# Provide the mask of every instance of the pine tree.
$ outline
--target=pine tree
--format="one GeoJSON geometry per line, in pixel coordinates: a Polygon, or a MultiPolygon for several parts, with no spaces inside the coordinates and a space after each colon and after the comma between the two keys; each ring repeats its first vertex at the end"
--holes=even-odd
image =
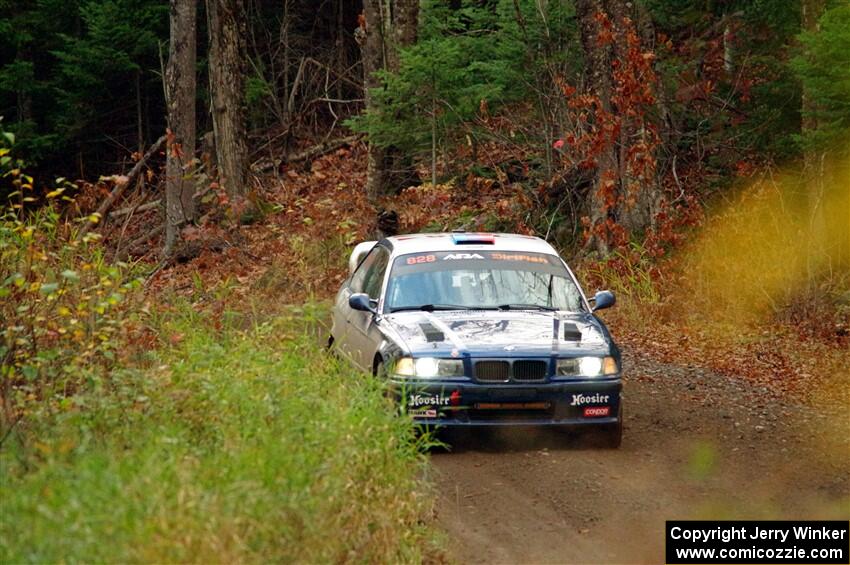
{"type": "Polygon", "coordinates": [[[167,37],[168,7],[157,0],[106,0],[99,2],[76,0],[41,0],[34,2],[0,1],[0,102],[0,112],[5,113],[7,127],[18,134],[19,149],[25,153],[31,165],[42,165],[60,174],[95,175],[115,171],[119,160],[138,148],[140,139],[151,141],[159,137],[163,123],[159,49],[159,38],[167,37]]]}
{"type": "Polygon", "coordinates": [[[472,1],[456,9],[449,0],[425,3],[421,17],[420,38],[416,43],[400,50],[397,69],[378,72],[375,83],[368,89],[370,101],[363,115],[348,122],[355,130],[367,133],[371,144],[380,148],[395,148],[410,156],[417,156],[430,162],[433,177],[436,148],[463,141],[468,132],[467,123],[475,119],[483,103],[493,110],[528,93],[525,89],[525,44],[517,28],[512,3],[503,3],[497,10],[472,1]]]}
{"type": "Polygon", "coordinates": [[[850,151],[850,144],[847,140],[850,129],[850,4],[842,3],[824,12],[818,19],[816,24],[810,24],[800,37],[801,51],[792,61],[792,66],[802,83],[805,94],[805,101],[803,109],[804,126],[800,140],[808,151],[826,151],[840,156],[850,151]]]}

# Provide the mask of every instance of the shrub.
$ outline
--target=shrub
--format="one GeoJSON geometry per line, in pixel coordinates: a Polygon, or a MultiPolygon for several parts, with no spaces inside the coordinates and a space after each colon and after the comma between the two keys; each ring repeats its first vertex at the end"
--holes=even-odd
{"type": "Polygon", "coordinates": [[[46,202],[30,210],[35,198],[31,196],[32,180],[18,168],[10,169],[7,161],[4,176],[16,190],[10,196],[10,203],[0,210],[0,316],[4,320],[0,335],[0,396],[3,400],[0,422],[0,436],[23,416],[46,410],[50,411],[69,402],[69,397],[81,388],[98,386],[113,362],[121,324],[128,312],[128,297],[138,295],[140,281],[130,279],[128,266],[122,263],[108,264],[96,234],[91,234],[79,242],[74,241],[74,223],[64,218],[61,212],[70,199],[63,194],[69,187],[66,183],[47,194],[46,202]]]}
{"type": "Polygon", "coordinates": [[[199,313],[184,302],[155,322],[163,342],[149,354],[152,365],[146,369],[122,368],[114,372],[115,390],[108,396],[88,395],[85,410],[64,412],[32,457],[16,447],[0,454],[0,496],[5,510],[0,514],[0,561],[5,562],[380,562],[419,562],[433,552],[434,533],[426,522],[432,499],[423,478],[424,462],[411,420],[397,417],[380,382],[368,375],[356,375],[327,355],[297,327],[305,318],[278,316],[263,321],[229,310],[225,316],[199,313]]]}

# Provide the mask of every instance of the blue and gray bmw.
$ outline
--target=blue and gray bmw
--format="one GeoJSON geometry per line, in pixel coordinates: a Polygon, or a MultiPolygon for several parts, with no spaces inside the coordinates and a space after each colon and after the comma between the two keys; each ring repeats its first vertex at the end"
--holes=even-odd
{"type": "Polygon", "coordinates": [[[509,234],[451,233],[403,235],[357,245],[349,261],[350,275],[335,298],[330,345],[359,368],[388,379],[397,399],[418,424],[441,427],[526,425],[540,426],[589,427],[602,432],[608,446],[620,446],[622,434],[622,392],[620,352],[603,323],[593,312],[614,305],[614,294],[603,290],[588,300],[570,269],[549,244],[539,238],[509,234]]]}

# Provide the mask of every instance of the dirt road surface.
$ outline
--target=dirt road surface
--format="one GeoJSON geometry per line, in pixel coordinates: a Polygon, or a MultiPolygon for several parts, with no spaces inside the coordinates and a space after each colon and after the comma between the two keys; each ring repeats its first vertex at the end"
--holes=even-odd
{"type": "Polygon", "coordinates": [[[452,451],[431,454],[438,494],[437,513],[439,522],[448,533],[451,557],[462,563],[663,563],[665,519],[850,519],[850,406],[806,407],[736,378],[726,377],[697,368],[663,364],[626,351],[624,366],[627,371],[625,388],[626,428],[623,446],[618,451],[595,448],[584,439],[546,430],[517,430],[451,434],[452,451]]]}

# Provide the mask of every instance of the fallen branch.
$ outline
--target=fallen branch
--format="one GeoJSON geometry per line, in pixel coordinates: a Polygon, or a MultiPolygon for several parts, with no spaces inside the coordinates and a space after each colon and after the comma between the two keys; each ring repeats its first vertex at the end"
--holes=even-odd
{"type": "Polygon", "coordinates": [[[154,278],[161,270],[167,266],[169,259],[164,257],[157,265],[151,273],[147,276],[143,285],[144,288],[148,288],[148,287],[154,278]]]}
{"type": "Polygon", "coordinates": [[[157,208],[160,204],[160,198],[155,200],[138,206],[130,206],[110,212],[109,215],[110,218],[115,218],[134,213],[140,213],[157,208]]]}
{"type": "MultiPolygon", "coordinates": [[[[109,213],[109,218],[114,218],[119,217],[133,213],[140,213],[155,209],[161,205],[161,199],[157,199],[142,205],[126,207],[109,213]]],[[[211,189],[208,185],[192,195],[194,199],[199,199],[206,195],[211,189]]]]}
{"type": "Polygon", "coordinates": [[[125,260],[134,250],[137,247],[155,237],[159,235],[165,231],[165,224],[160,224],[144,234],[130,242],[125,248],[116,253],[116,260],[121,261],[125,260]]]}
{"type": "Polygon", "coordinates": [[[128,187],[135,184],[136,180],[141,173],[145,165],[150,158],[161,149],[166,140],[166,136],[162,136],[153,144],[139,161],[133,167],[123,182],[117,182],[112,191],[92,216],[98,218],[94,221],[88,220],[83,226],[75,239],[79,242],[100,219],[105,218],[107,213],[114,204],[123,194],[128,187]]]}
{"type": "Polygon", "coordinates": [[[283,159],[253,164],[252,169],[258,173],[264,173],[279,168],[281,164],[297,162],[312,159],[335,150],[343,146],[352,144],[360,139],[361,135],[352,135],[327,141],[311,147],[303,151],[286,155],[283,159]]]}
{"type": "Polygon", "coordinates": [[[288,127],[286,130],[273,136],[269,136],[268,139],[251,152],[252,156],[261,154],[265,149],[279,139],[286,136],[290,134],[290,130],[288,127]]]}

